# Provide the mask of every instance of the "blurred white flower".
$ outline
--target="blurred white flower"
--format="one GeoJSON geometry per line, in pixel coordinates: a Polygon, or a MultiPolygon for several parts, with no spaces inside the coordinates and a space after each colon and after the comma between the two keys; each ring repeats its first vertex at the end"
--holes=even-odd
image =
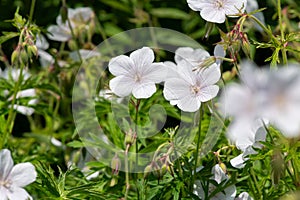
{"type": "Polygon", "coordinates": [[[168,71],[166,66],[162,63],[153,63],[154,59],[154,52],[148,47],[144,47],[131,53],[129,57],[124,55],[122,55],[115,57],[110,60],[108,68],[111,73],[117,77],[111,79],[109,85],[112,92],[121,97],[129,96],[131,92],[134,97],[138,99],[151,97],[155,93],[156,89],[155,83],[159,83],[164,80],[168,71]]]}
{"type": "Polygon", "coordinates": [[[49,44],[46,39],[43,35],[37,35],[36,39],[36,43],[35,43],[38,49],[38,54],[40,63],[42,67],[47,67],[54,64],[55,62],[55,60],[51,54],[50,54],[46,51],[49,47],[49,44]]]}
{"type": "MultiPolygon", "coordinates": [[[[259,9],[259,6],[257,0],[247,0],[246,12],[249,13],[255,11],[259,9]]],[[[254,16],[261,22],[265,25],[265,20],[264,16],[262,12],[257,12],[252,15],[254,16]]],[[[254,27],[259,31],[263,31],[262,27],[261,27],[256,23],[255,22],[254,27]]]]}
{"type": "MultiPolygon", "coordinates": [[[[27,105],[26,106],[17,104],[13,105],[14,109],[20,113],[24,115],[31,115],[33,114],[35,110],[31,107],[30,106],[37,104],[37,99],[33,97],[37,96],[36,95],[36,93],[35,89],[31,88],[30,89],[26,89],[18,92],[16,96],[17,99],[26,98],[31,98],[27,103],[27,105]]],[[[20,75],[20,69],[5,69],[2,74],[0,70],[0,77],[2,77],[9,80],[9,79],[13,79],[11,80],[17,82],[20,75]]],[[[22,77],[23,75],[23,82],[27,80],[30,76],[30,75],[27,71],[23,70],[22,77]]],[[[11,97],[8,97],[8,101],[12,101],[13,96],[9,96],[11,97]]],[[[6,91],[8,90],[4,91],[4,95],[7,95],[8,91],[6,91]]]]}
{"type": "MultiPolygon", "coordinates": [[[[88,59],[93,57],[97,57],[101,55],[100,52],[99,52],[95,50],[79,49],[79,53],[82,59],[88,59]]],[[[74,51],[69,54],[70,58],[74,60],[75,61],[80,61],[78,54],[78,52],[76,51],[74,51]]]]}
{"type": "MultiPolygon", "coordinates": [[[[223,190],[225,191],[221,191],[209,199],[213,200],[234,200],[236,195],[236,188],[234,185],[230,185],[223,190]]],[[[219,164],[217,164],[212,168],[212,172],[213,176],[211,179],[215,181],[219,184],[224,181],[226,182],[229,178],[224,172],[222,168],[221,168],[219,164]]],[[[196,180],[194,184],[194,191],[193,193],[202,199],[205,199],[205,195],[201,182],[198,180],[196,180]]],[[[208,195],[210,195],[217,187],[211,183],[209,183],[208,190],[208,195]]]]}
{"type": "Polygon", "coordinates": [[[203,19],[209,22],[217,23],[221,23],[225,22],[226,16],[230,17],[234,17],[238,14],[243,13],[247,4],[247,0],[187,0],[187,2],[190,8],[195,11],[200,11],[200,14],[203,19]]]}
{"type": "Polygon", "coordinates": [[[253,198],[248,194],[250,193],[245,192],[241,192],[243,193],[240,193],[238,197],[235,198],[235,200],[253,200],[253,198]]]}
{"type": "Polygon", "coordinates": [[[300,113],[298,112],[300,109],[300,70],[299,66],[280,67],[276,70],[262,69],[255,69],[251,63],[245,62],[241,64],[241,77],[242,84],[232,84],[226,87],[221,97],[222,111],[225,115],[234,117],[232,124],[229,126],[228,137],[235,142],[242,139],[247,144],[249,139],[253,142],[253,128],[255,121],[263,119],[268,121],[272,125],[279,129],[287,137],[295,137],[300,135],[300,113]]]}
{"type": "Polygon", "coordinates": [[[14,166],[10,151],[6,149],[4,149],[0,151],[0,199],[3,200],[23,200],[32,199],[32,198],[23,188],[36,180],[37,174],[35,170],[35,168],[32,164],[27,162],[25,163],[20,163],[14,166]]]}
{"type": "Polygon", "coordinates": [[[193,65],[189,62],[183,59],[177,65],[171,64],[177,68],[171,73],[175,73],[165,81],[164,90],[163,89],[164,96],[172,105],[176,105],[182,110],[186,112],[194,112],[198,110],[201,106],[201,102],[205,102],[210,100],[216,96],[219,90],[219,86],[215,85],[219,80],[221,75],[219,67],[215,65],[195,71],[193,71],[193,65]]]}
{"type": "MultiPolygon", "coordinates": [[[[68,8],[68,18],[70,22],[72,29],[76,29],[76,28],[80,29],[79,32],[81,32],[85,29],[89,29],[89,25],[94,16],[94,13],[91,8],[87,7],[81,7],[83,8],[78,8],[74,9],[68,8]]],[[[65,42],[72,38],[71,30],[70,29],[67,21],[63,23],[61,15],[59,15],[56,20],[57,25],[53,25],[49,26],[47,30],[48,30],[49,34],[47,35],[49,39],[56,41],[65,42]]]]}
{"type": "MultiPolygon", "coordinates": [[[[244,161],[248,160],[247,156],[253,154],[257,153],[256,152],[253,148],[261,148],[263,145],[259,142],[264,141],[265,141],[267,133],[264,126],[263,125],[260,127],[254,132],[253,133],[254,138],[253,141],[249,140],[251,141],[247,140],[237,141],[236,144],[237,148],[244,152],[243,153],[236,157],[230,160],[231,165],[236,168],[243,168],[245,165],[244,161]],[[250,143],[246,144],[247,141],[250,143]]],[[[262,123],[263,122],[259,123],[262,124],[262,123]]]]}
{"type": "MultiPolygon", "coordinates": [[[[113,101],[114,99],[117,103],[121,103],[122,102],[124,98],[122,97],[118,97],[115,95],[114,94],[111,90],[107,89],[103,89],[99,91],[99,97],[101,97],[109,101],[113,101]]],[[[97,98],[94,100],[98,101],[99,99],[97,98]]]]}

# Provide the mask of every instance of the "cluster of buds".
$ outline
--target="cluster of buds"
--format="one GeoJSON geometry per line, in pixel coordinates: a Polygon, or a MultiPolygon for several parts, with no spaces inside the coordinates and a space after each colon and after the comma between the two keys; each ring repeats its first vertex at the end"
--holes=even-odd
{"type": "Polygon", "coordinates": [[[172,164],[170,160],[170,159],[169,155],[166,154],[164,155],[156,161],[152,160],[150,164],[145,167],[144,172],[144,178],[147,178],[151,172],[159,181],[164,175],[165,175],[167,171],[174,177],[174,172],[172,164]]]}
{"type": "Polygon", "coordinates": [[[38,50],[34,42],[34,40],[33,33],[29,30],[28,30],[26,26],[25,26],[21,33],[20,38],[20,42],[19,42],[17,47],[16,48],[13,52],[11,56],[11,63],[13,64],[17,61],[21,62],[25,65],[27,64],[29,60],[32,61],[32,57],[38,55],[38,50]]]}
{"type": "Polygon", "coordinates": [[[126,149],[133,145],[135,143],[137,135],[136,134],[131,128],[127,133],[126,131],[125,139],[125,143],[126,149]]]}
{"type": "Polygon", "coordinates": [[[247,34],[242,31],[242,25],[238,23],[234,27],[229,33],[225,33],[220,30],[222,41],[217,44],[219,44],[223,46],[224,50],[229,52],[229,57],[235,61],[236,61],[241,47],[246,56],[250,57],[250,43],[248,39],[247,34]]]}

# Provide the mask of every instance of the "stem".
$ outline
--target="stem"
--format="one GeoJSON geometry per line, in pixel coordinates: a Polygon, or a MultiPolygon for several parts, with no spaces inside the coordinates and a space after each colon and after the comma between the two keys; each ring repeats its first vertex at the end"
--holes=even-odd
{"type": "Polygon", "coordinates": [[[250,172],[252,179],[253,179],[256,190],[258,192],[259,198],[260,199],[262,199],[262,193],[259,185],[256,178],[255,173],[253,169],[254,168],[250,168],[250,172]]]}
{"type": "Polygon", "coordinates": [[[137,156],[138,152],[138,116],[140,101],[140,99],[138,99],[136,104],[135,105],[135,126],[136,138],[135,143],[136,163],[136,170],[138,166],[138,154],[137,156]]]}
{"type": "Polygon", "coordinates": [[[199,153],[200,145],[201,129],[201,125],[202,113],[202,109],[200,106],[199,113],[199,119],[198,130],[197,137],[198,135],[197,142],[196,150],[195,159],[195,164],[194,168],[193,181],[191,185],[191,191],[193,191],[193,185],[195,181],[196,173],[197,166],[198,162],[199,153]]]}
{"type": "Polygon", "coordinates": [[[287,52],[285,48],[285,36],[283,23],[282,19],[282,15],[281,10],[282,12],[281,5],[281,0],[278,0],[277,3],[277,8],[279,24],[281,36],[281,51],[283,60],[283,64],[286,65],[288,63],[287,60],[287,52]]]}
{"type": "Polygon", "coordinates": [[[129,173],[128,158],[128,152],[130,147],[129,143],[126,147],[125,154],[125,173],[126,185],[125,200],[127,200],[128,196],[128,192],[130,188],[129,177],[129,173]]]}
{"type": "Polygon", "coordinates": [[[79,50],[78,46],[79,48],[78,41],[74,38],[76,38],[75,35],[73,28],[71,25],[71,23],[69,17],[67,17],[67,20],[69,28],[71,32],[72,37],[74,40],[76,44],[76,51],[80,61],[81,64],[82,62],[83,61],[79,51],[79,50]]]}
{"type": "Polygon", "coordinates": [[[29,22],[33,21],[32,20],[35,7],[36,0],[32,0],[31,5],[29,17],[29,22]]]}

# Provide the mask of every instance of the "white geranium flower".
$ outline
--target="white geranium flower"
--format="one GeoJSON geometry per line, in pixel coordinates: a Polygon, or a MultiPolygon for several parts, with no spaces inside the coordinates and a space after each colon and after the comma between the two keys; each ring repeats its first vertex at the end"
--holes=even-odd
{"type": "Polygon", "coordinates": [[[192,10],[196,11],[200,11],[200,14],[202,18],[209,22],[217,23],[221,23],[225,22],[226,16],[233,17],[237,15],[238,14],[243,13],[247,4],[247,0],[187,0],[189,6],[192,10]]]}
{"type": "MultiPolygon", "coordinates": [[[[19,105],[17,104],[13,105],[14,109],[20,113],[24,115],[31,115],[33,114],[35,110],[33,108],[29,107],[31,104],[31,106],[37,104],[37,99],[34,98],[36,95],[35,89],[31,88],[32,89],[26,89],[21,91],[17,93],[16,98],[18,99],[31,97],[32,99],[31,98],[28,102],[28,106],[19,105]]],[[[20,74],[20,69],[14,69],[8,70],[10,69],[5,69],[1,75],[1,71],[0,73],[0,77],[2,77],[6,79],[11,79],[14,81],[18,81],[20,74]]],[[[23,70],[23,81],[26,81],[30,76],[30,74],[26,71],[23,70]]],[[[11,101],[13,97],[11,96],[7,98],[9,99],[7,100],[11,101]]],[[[7,96],[8,91],[4,91],[4,95],[5,93],[7,96]]]]}
{"type": "Polygon", "coordinates": [[[32,198],[23,188],[36,180],[37,174],[35,170],[35,168],[32,164],[27,162],[25,163],[20,163],[14,166],[10,151],[6,149],[4,149],[0,151],[0,199],[3,200],[23,200],[32,199],[32,198]]]}
{"type": "MultiPolygon", "coordinates": [[[[79,34],[82,30],[86,29],[89,29],[89,25],[94,16],[94,13],[91,8],[87,7],[81,7],[83,8],[78,8],[74,9],[68,8],[68,18],[70,22],[72,29],[79,29],[79,34]]],[[[65,42],[71,39],[72,37],[71,31],[69,27],[68,22],[63,23],[61,15],[59,15],[56,20],[57,25],[53,25],[49,26],[47,30],[48,30],[49,34],[48,33],[48,38],[55,41],[65,42]]]]}
{"type": "Polygon", "coordinates": [[[193,71],[193,65],[189,62],[185,60],[181,60],[176,67],[176,72],[177,74],[170,77],[165,81],[164,90],[163,89],[164,96],[172,105],[176,105],[182,110],[186,112],[194,112],[198,110],[201,106],[201,102],[205,102],[210,100],[216,96],[219,90],[218,86],[213,84],[218,82],[220,78],[221,74],[218,66],[216,65],[210,67],[204,68],[198,71],[193,71]]]}
{"type": "Polygon", "coordinates": [[[116,77],[111,80],[109,84],[112,92],[118,96],[123,97],[130,95],[131,92],[134,97],[138,99],[151,97],[155,93],[156,89],[155,83],[159,83],[164,80],[168,71],[166,67],[163,63],[153,63],[154,59],[154,52],[148,47],[144,47],[131,53],[129,57],[124,55],[122,55],[112,58],[109,63],[109,71],[116,77]]]}
{"type": "MultiPolygon", "coordinates": [[[[231,185],[224,189],[225,190],[218,193],[214,196],[209,199],[213,200],[234,200],[236,195],[236,187],[233,185],[231,185]]],[[[229,180],[229,177],[225,174],[223,170],[220,166],[219,164],[218,164],[214,166],[212,170],[213,177],[211,179],[216,181],[219,185],[222,181],[229,180]]],[[[194,184],[194,191],[193,193],[202,199],[205,199],[205,195],[201,182],[198,180],[196,180],[194,184]]],[[[208,191],[209,189],[208,194],[209,196],[216,188],[216,186],[210,183],[209,182],[208,191]]]]}

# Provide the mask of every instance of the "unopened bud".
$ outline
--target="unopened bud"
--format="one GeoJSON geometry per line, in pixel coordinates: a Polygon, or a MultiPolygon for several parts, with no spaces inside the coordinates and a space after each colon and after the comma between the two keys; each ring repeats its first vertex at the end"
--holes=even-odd
{"type": "Polygon", "coordinates": [[[20,54],[19,50],[17,49],[15,50],[14,50],[11,56],[11,62],[12,64],[15,63],[18,58],[20,54]]]}
{"type": "Polygon", "coordinates": [[[28,53],[31,55],[37,56],[38,52],[38,50],[36,46],[35,45],[32,45],[28,46],[27,50],[28,48],[28,53]]]}
{"type": "Polygon", "coordinates": [[[144,179],[148,177],[148,176],[152,170],[152,164],[150,164],[146,166],[144,170],[144,179]]]}
{"type": "Polygon", "coordinates": [[[115,186],[118,182],[118,179],[115,177],[114,177],[111,179],[110,186],[111,187],[115,186]]]}
{"type": "Polygon", "coordinates": [[[193,68],[193,71],[196,71],[210,66],[215,63],[216,63],[216,57],[212,56],[211,56],[207,58],[200,63],[197,67],[193,68]]]}
{"type": "Polygon", "coordinates": [[[127,134],[126,132],[125,139],[125,143],[126,147],[127,145],[131,145],[135,142],[136,136],[136,134],[131,130],[129,130],[127,134]]]}
{"type": "Polygon", "coordinates": [[[112,174],[114,175],[118,175],[119,171],[121,167],[121,161],[117,155],[117,153],[113,158],[111,162],[112,174]]]}
{"type": "Polygon", "coordinates": [[[64,4],[60,9],[60,13],[62,20],[63,24],[64,23],[67,21],[68,17],[68,9],[64,4]]]}
{"type": "Polygon", "coordinates": [[[23,64],[27,64],[29,58],[27,52],[24,50],[23,49],[20,53],[21,59],[23,63],[23,64]]]}

